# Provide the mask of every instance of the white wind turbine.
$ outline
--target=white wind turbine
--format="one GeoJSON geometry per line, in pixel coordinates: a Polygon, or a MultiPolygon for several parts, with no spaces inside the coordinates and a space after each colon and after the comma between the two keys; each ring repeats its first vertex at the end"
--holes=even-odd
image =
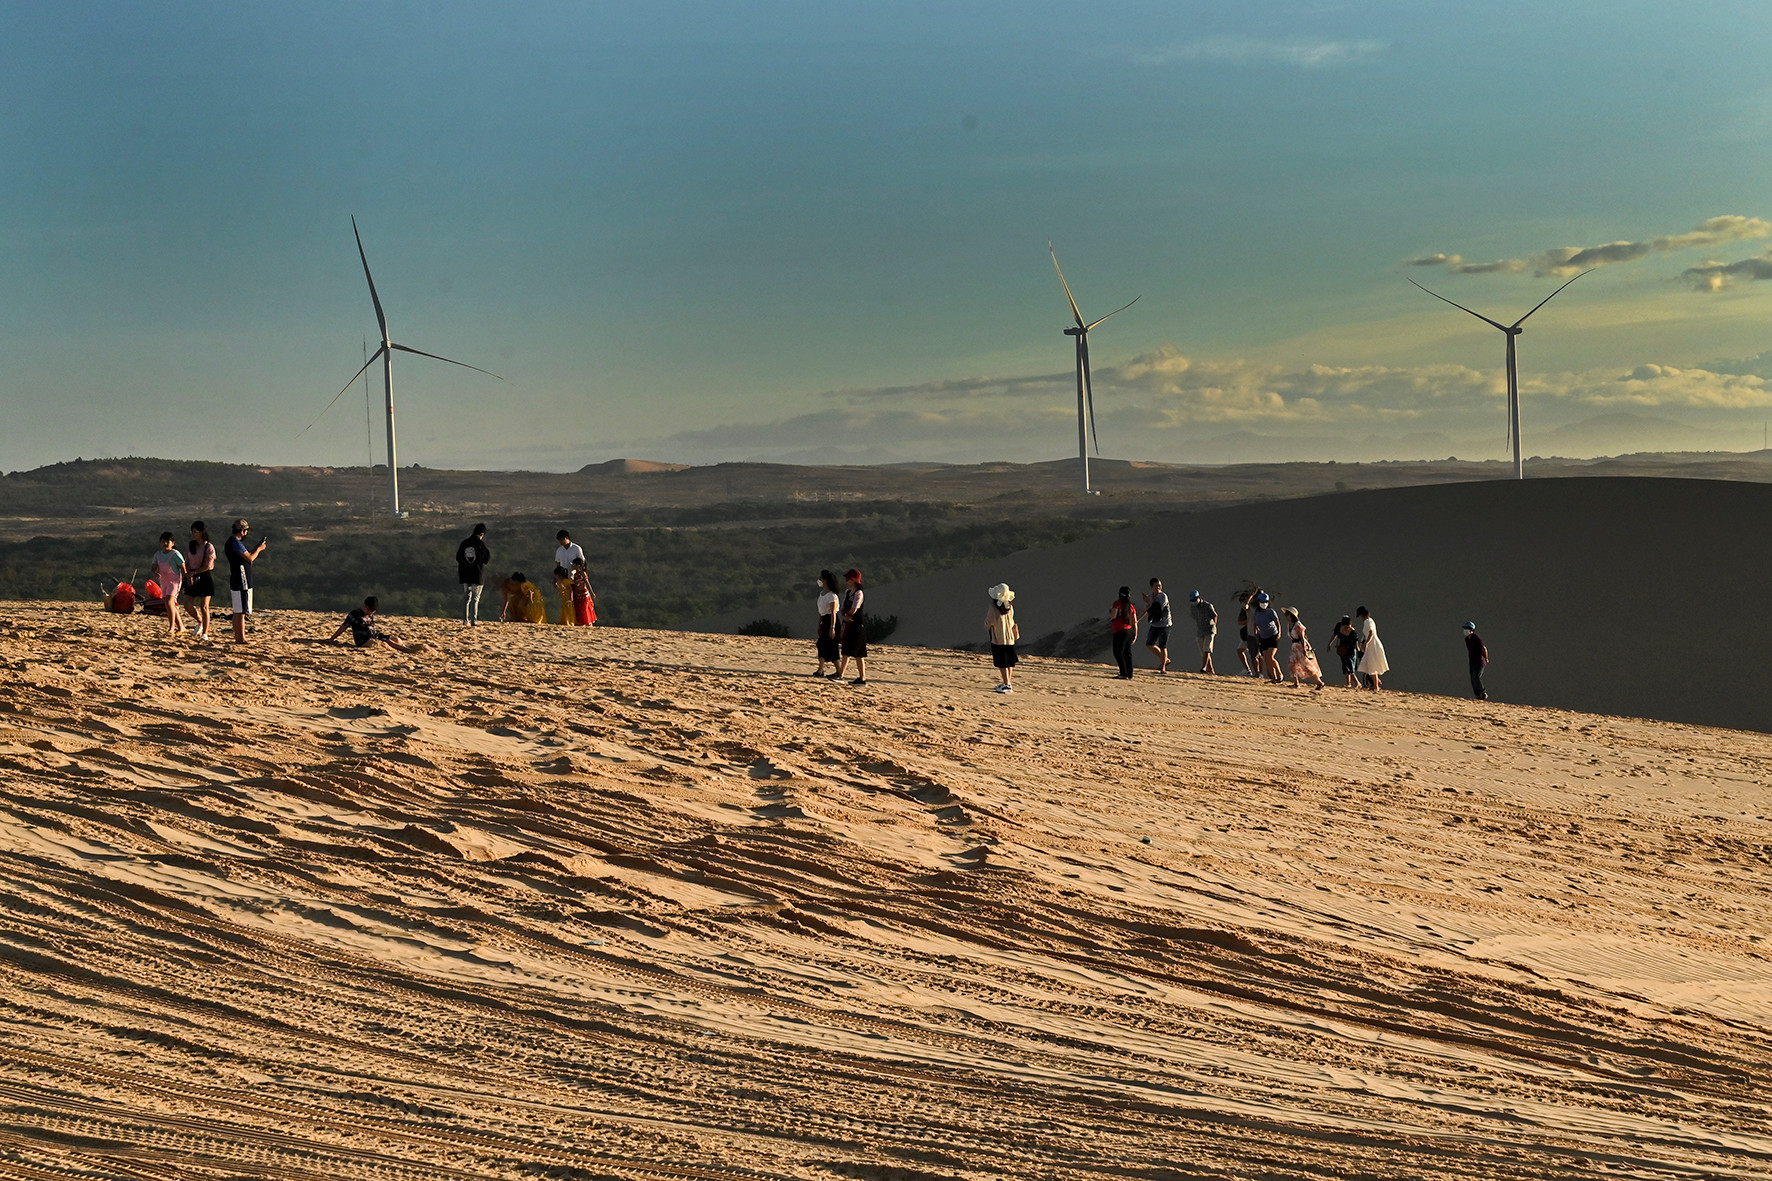
{"type": "Polygon", "coordinates": [[[1504,325],[1434,292],[1411,279],[1409,281],[1423,291],[1468,313],[1502,331],[1506,336],[1505,368],[1508,403],[1509,427],[1517,479],[1524,479],[1520,434],[1519,395],[1515,339],[1521,334],[1524,321],[1568,286],[1592,270],[1590,268],[1579,273],[1546,297],[1511,325],[1504,325]]]}
{"type": "Polygon", "coordinates": [[[1078,409],[1079,452],[1082,473],[1082,485],[1084,494],[1095,494],[1090,485],[1088,459],[1088,440],[1093,437],[1099,455],[1099,440],[1095,428],[1087,337],[1089,332],[1108,318],[1137,302],[1138,298],[1091,323],[1085,321],[1069,289],[1057,260],[1055,251],[1049,239],[1049,250],[1075,321],[1075,326],[1064,329],[1064,334],[1075,337],[1076,370],[1078,409]]]}
{"type": "Polygon", "coordinates": [[[353,230],[381,333],[381,346],[364,364],[334,399],[334,404],[377,359],[382,360],[384,368],[385,409],[387,424],[387,454],[390,479],[391,510],[396,516],[400,515],[391,361],[392,351],[400,351],[443,361],[505,380],[499,375],[477,367],[395,343],[391,341],[384,312],[369,270],[360,235],[353,217],[353,230]]]}

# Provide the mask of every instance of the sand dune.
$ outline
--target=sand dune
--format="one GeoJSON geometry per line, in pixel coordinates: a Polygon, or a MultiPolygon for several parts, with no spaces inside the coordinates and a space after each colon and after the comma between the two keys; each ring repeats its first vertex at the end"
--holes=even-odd
{"type": "MultiPolygon", "coordinates": [[[[1373,490],[1176,515],[1054,549],[1032,551],[870,590],[870,609],[901,618],[893,641],[942,647],[980,640],[985,588],[1004,579],[1018,590],[1017,613],[1025,640],[1103,618],[1117,587],[1160,575],[1181,602],[1189,588],[1199,588],[1221,611],[1219,669],[1235,668],[1233,591],[1249,578],[1299,608],[1321,653],[1336,619],[1364,603],[1378,619],[1393,669],[1388,686],[1451,695],[1469,694],[1460,623],[1474,617],[1495,658],[1488,679],[1493,695],[1511,701],[1758,730],[1772,730],[1772,550],[1742,532],[1742,522],[1772,519],[1772,485],[1638,477],[1486,482],[1373,490]]],[[[727,631],[758,616],[779,617],[811,635],[811,596],[803,603],[774,604],[700,621],[693,627],[727,631]]],[[[1107,660],[1106,624],[1085,627],[1107,660]]],[[[1185,626],[1177,651],[1192,647],[1185,626]]]]}
{"type": "Polygon", "coordinates": [[[1091,664],[1031,660],[1015,696],[992,696],[981,658],[903,648],[879,653],[866,691],[810,679],[800,644],[732,637],[416,623],[429,647],[416,657],[317,644],[333,620],[277,614],[248,650],[167,642],[146,623],[71,606],[12,605],[0,630],[0,1038],[0,1178],[844,1177],[880,1179],[1186,1177],[1763,1177],[1772,1167],[1772,984],[1767,786],[1772,737],[1412,695],[1319,694],[1189,678],[1117,684],[1091,664]]]}

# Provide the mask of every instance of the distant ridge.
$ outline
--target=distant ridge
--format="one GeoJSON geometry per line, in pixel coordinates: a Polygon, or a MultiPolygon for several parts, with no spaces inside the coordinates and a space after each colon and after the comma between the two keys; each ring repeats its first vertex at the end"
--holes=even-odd
{"type": "Polygon", "coordinates": [[[614,459],[600,463],[586,465],[579,469],[579,474],[644,474],[683,471],[693,465],[659,461],[632,459],[614,459]]]}

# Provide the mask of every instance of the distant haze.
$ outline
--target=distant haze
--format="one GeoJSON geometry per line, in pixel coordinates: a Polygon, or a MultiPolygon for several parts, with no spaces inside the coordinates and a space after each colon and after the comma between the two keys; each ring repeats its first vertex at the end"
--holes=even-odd
{"type": "Polygon", "coordinates": [[[311,429],[377,330],[350,229],[356,215],[396,341],[502,373],[509,383],[406,354],[394,366],[403,461],[437,467],[570,469],[627,455],[677,462],[1052,459],[1076,447],[1068,313],[1045,247],[1051,238],[1086,313],[1141,301],[1091,335],[1104,454],[1196,463],[1289,458],[1502,457],[1501,335],[1409,286],[1406,277],[1507,323],[1579,270],[1596,269],[1533,319],[1519,344],[1526,453],[1757,447],[1772,406],[1772,183],[1771,25],[1761,3],[1428,5],[1136,2],[1080,12],[1074,5],[670,1],[641,5],[70,3],[0,8],[0,408],[0,470],[87,456],[150,455],[288,464],[359,464],[382,451],[380,388],[354,388],[311,429]]]}

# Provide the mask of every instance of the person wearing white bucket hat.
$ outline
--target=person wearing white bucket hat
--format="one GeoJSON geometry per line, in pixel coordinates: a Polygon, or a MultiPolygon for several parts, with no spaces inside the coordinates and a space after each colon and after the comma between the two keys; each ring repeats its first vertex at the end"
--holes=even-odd
{"type": "Polygon", "coordinates": [[[1016,644],[1019,639],[1019,628],[1015,619],[1013,605],[1016,593],[1004,583],[999,583],[986,591],[992,603],[985,616],[985,626],[991,647],[992,661],[1001,679],[996,691],[1000,693],[1012,693],[1012,670],[1018,662],[1016,644]]]}

